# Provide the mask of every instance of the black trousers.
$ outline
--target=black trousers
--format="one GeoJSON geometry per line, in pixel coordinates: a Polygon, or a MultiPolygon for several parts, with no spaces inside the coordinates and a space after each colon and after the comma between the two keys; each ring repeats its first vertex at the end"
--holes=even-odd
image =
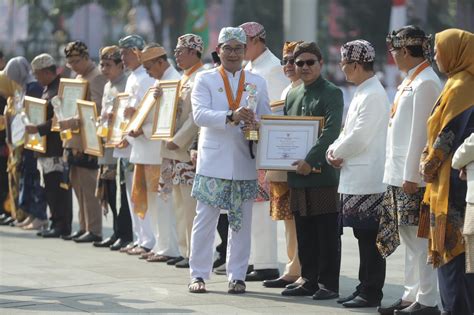
{"type": "Polygon", "coordinates": [[[218,221],[217,229],[220,239],[221,237],[221,242],[220,244],[216,246],[216,250],[219,255],[219,257],[224,259],[225,261],[226,259],[227,244],[228,234],[228,230],[229,224],[227,214],[220,214],[218,221]]]}
{"type": "Polygon", "coordinates": [[[380,254],[377,248],[376,244],[377,230],[353,228],[353,232],[358,241],[360,262],[359,269],[359,279],[360,283],[357,287],[360,296],[373,303],[382,301],[383,293],[382,291],[384,284],[386,272],[386,261],[380,254]]]}
{"type": "Polygon", "coordinates": [[[107,201],[110,207],[112,213],[113,221],[113,229],[115,237],[120,238],[125,241],[132,241],[133,238],[132,233],[132,226],[131,219],[126,192],[125,184],[122,185],[121,190],[121,207],[117,212],[116,203],[116,199],[117,189],[115,180],[105,180],[104,182],[105,188],[107,192],[107,201]]]}
{"type": "Polygon", "coordinates": [[[313,216],[295,216],[296,227],[298,246],[298,253],[301,266],[301,276],[307,280],[305,287],[316,292],[321,287],[335,292],[339,292],[339,281],[341,258],[341,249],[340,232],[338,226],[338,219],[339,213],[332,213],[313,216]]]}
{"type": "Polygon", "coordinates": [[[69,235],[71,232],[72,216],[72,189],[65,190],[59,186],[63,177],[63,172],[51,172],[43,175],[45,186],[45,191],[47,203],[50,209],[52,222],[51,227],[60,231],[63,235],[69,235]]]}
{"type": "Polygon", "coordinates": [[[457,256],[448,263],[438,268],[438,280],[441,299],[444,310],[456,315],[469,315],[474,314],[474,274],[466,274],[465,269],[465,253],[457,256]]]}
{"type": "Polygon", "coordinates": [[[4,203],[7,198],[9,191],[8,179],[7,166],[7,157],[0,156],[0,214],[3,214],[5,211],[4,207],[4,203]]]}

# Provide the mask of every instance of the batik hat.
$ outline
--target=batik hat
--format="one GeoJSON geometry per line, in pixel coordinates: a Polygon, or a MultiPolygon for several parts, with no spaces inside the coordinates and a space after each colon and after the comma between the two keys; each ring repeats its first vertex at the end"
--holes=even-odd
{"type": "Polygon", "coordinates": [[[202,39],[200,36],[193,34],[186,34],[179,37],[178,40],[176,48],[180,48],[182,47],[192,49],[194,49],[199,52],[202,53],[204,48],[204,44],[202,39]]]}
{"type": "Polygon", "coordinates": [[[121,48],[129,48],[131,49],[136,48],[140,50],[141,50],[145,47],[145,43],[144,39],[141,36],[133,34],[135,35],[130,35],[120,39],[118,43],[120,49],[121,48]]]}
{"type": "Polygon", "coordinates": [[[256,22],[247,22],[239,26],[245,31],[246,35],[247,36],[252,38],[254,37],[258,37],[264,39],[265,39],[266,35],[266,32],[263,26],[263,25],[260,24],[256,22]]]}
{"type": "Polygon", "coordinates": [[[341,59],[349,61],[354,61],[364,63],[374,62],[375,58],[375,50],[372,44],[365,40],[359,39],[361,40],[357,40],[351,41],[343,45],[340,50],[341,52],[341,59]]]}
{"type": "Polygon", "coordinates": [[[295,49],[298,44],[303,43],[303,41],[297,41],[289,42],[291,41],[287,41],[284,43],[283,50],[283,55],[285,55],[289,53],[293,53],[295,49]]]}
{"type": "Polygon", "coordinates": [[[245,32],[242,28],[238,27],[226,27],[222,28],[219,34],[218,40],[218,44],[222,44],[231,40],[236,40],[243,44],[246,44],[246,36],[245,32]]]}
{"type": "Polygon", "coordinates": [[[386,40],[387,45],[390,50],[394,49],[398,49],[409,46],[421,46],[422,48],[424,57],[431,61],[432,57],[432,48],[433,37],[431,34],[427,35],[397,35],[397,31],[393,30],[392,33],[387,35],[386,40]]]}
{"type": "Polygon", "coordinates": [[[75,41],[67,44],[65,48],[64,47],[64,51],[66,58],[67,58],[75,56],[89,56],[88,49],[87,45],[84,42],[80,41],[75,41]]]}
{"type": "Polygon", "coordinates": [[[107,46],[100,49],[99,54],[101,60],[112,60],[116,61],[117,60],[121,60],[120,50],[118,46],[114,45],[110,46],[107,46]]]}
{"type": "Polygon", "coordinates": [[[48,54],[44,53],[35,57],[31,62],[31,66],[33,71],[41,70],[56,65],[56,62],[52,56],[48,54]]]}

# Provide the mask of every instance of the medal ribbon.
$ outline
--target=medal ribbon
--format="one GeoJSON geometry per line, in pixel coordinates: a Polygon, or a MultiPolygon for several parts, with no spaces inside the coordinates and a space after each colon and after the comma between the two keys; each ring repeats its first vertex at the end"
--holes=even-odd
{"type": "Polygon", "coordinates": [[[192,74],[198,70],[199,68],[203,66],[203,64],[200,60],[198,63],[193,66],[188,70],[185,70],[180,83],[180,86],[184,86],[184,84],[188,81],[192,74]]]}
{"type": "Polygon", "coordinates": [[[233,93],[232,90],[230,86],[229,80],[226,73],[224,69],[221,65],[218,69],[221,76],[224,82],[224,86],[230,110],[235,110],[239,108],[241,99],[244,91],[245,75],[245,73],[243,69],[241,72],[240,77],[238,85],[237,97],[234,101],[233,93]]]}

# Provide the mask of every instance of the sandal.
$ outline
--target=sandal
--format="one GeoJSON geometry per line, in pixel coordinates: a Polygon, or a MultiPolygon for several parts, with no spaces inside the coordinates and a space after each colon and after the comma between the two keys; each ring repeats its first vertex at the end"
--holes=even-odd
{"type": "Polygon", "coordinates": [[[189,292],[192,293],[206,293],[205,283],[203,279],[204,278],[197,277],[199,278],[193,278],[189,284],[188,287],[189,292]]]}
{"type": "Polygon", "coordinates": [[[240,280],[233,280],[229,282],[228,291],[228,293],[233,294],[242,294],[246,292],[246,286],[244,281],[240,280]]]}

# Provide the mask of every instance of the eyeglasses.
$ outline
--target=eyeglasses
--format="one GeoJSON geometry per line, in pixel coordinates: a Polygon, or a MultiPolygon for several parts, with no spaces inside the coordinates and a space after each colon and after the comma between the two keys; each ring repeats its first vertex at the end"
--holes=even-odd
{"type": "Polygon", "coordinates": [[[309,66],[310,67],[314,65],[315,65],[316,61],[317,62],[319,61],[315,59],[310,59],[308,60],[299,60],[295,62],[296,66],[299,67],[303,67],[305,64],[309,66]]]}
{"type": "Polygon", "coordinates": [[[223,46],[222,49],[224,53],[229,55],[233,52],[237,55],[239,55],[243,53],[244,51],[244,47],[240,46],[239,47],[223,46]]]}
{"type": "Polygon", "coordinates": [[[288,64],[293,65],[295,64],[295,59],[293,58],[289,58],[287,59],[285,58],[280,61],[280,62],[282,66],[284,66],[288,64]]]}

